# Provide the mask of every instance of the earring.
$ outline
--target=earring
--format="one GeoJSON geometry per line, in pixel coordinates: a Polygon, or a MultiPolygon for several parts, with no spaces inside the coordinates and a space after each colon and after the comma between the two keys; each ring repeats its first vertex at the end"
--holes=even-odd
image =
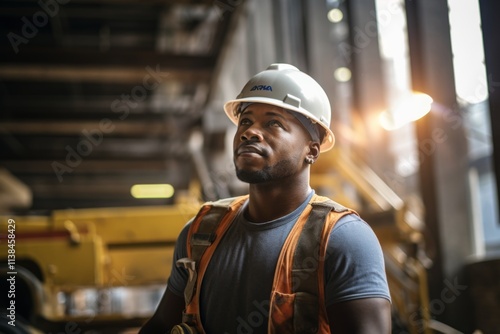
{"type": "Polygon", "coordinates": [[[314,163],[314,159],[309,157],[307,157],[306,156],[305,161],[307,164],[312,164],[314,163]]]}

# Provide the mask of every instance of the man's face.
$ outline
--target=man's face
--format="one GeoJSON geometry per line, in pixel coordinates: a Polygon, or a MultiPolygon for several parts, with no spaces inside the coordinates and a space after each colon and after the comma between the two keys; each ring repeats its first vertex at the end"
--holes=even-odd
{"type": "Polygon", "coordinates": [[[310,136],[297,119],[291,114],[282,108],[266,104],[254,103],[245,108],[239,117],[238,126],[233,142],[234,154],[233,158],[237,176],[240,180],[249,183],[259,183],[280,180],[293,176],[304,168],[304,161],[310,141],[310,136]]]}

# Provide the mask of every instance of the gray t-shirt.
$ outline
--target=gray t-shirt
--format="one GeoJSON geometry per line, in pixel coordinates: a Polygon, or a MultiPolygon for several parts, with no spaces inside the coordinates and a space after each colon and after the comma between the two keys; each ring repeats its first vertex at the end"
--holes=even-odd
{"type": "MultiPolygon", "coordinates": [[[[200,308],[202,323],[207,334],[267,333],[267,326],[270,295],[276,265],[282,246],[292,227],[309,201],[313,191],[305,202],[294,211],[283,217],[266,223],[254,223],[245,219],[244,214],[247,202],[242,208],[215,251],[205,274],[201,290],[200,308]]],[[[325,266],[325,295],[326,307],[338,302],[367,297],[381,297],[390,300],[390,296],[384,269],[384,260],[379,242],[370,226],[356,215],[352,214],[340,219],[332,230],[328,245],[325,266]]],[[[167,286],[174,294],[182,296],[188,277],[187,271],[174,265],[167,286]]],[[[174,261],[187,256],[186,239],[190,221],[180,234],[174,253],[174,261]]]]}

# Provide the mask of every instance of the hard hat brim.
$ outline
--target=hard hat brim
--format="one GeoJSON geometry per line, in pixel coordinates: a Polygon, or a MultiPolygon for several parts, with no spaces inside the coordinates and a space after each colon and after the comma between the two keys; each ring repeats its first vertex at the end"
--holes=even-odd
{"type": "Polygon", "coordinates": [[[335,144],[335,137],[331,129],[327,127],[313,115],[304,109],[299,107],[299,108],[292,106],[289,104],[282,101],[271,98],[261,97],[248,97],[246,98],[236,99],[227,101],[224,105],[224,110],[229,119],[236,125],[238,125],[238,120],[237,111],[239,104],[244,103],[260,103],[267,104],[279,107],[299,113],[307,117],[322,127],[325,131],[325,136],[320,146],[320,152],[322,153],[332,149],[335,144]]]}

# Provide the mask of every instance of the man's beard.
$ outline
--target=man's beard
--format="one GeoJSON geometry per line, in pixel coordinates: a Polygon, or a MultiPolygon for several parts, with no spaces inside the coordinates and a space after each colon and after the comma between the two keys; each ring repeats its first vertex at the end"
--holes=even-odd
{"type": "Polygon", "coordinates": [[[236,169],[236,174],[239,180],[251,184],[263,183],[266,182],[280,179],[291,175],[294,170],[294,164],[289,160],[283,160],[272,166],[267,166],[260,170],[251,171],[239,169],[236,169]]]}

